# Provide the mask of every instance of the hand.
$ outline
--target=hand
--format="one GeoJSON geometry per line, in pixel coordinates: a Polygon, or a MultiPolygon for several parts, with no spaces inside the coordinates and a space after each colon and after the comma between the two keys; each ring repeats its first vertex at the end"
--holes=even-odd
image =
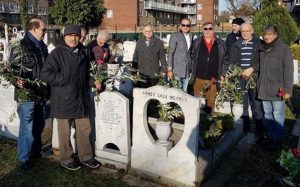
{"type": "Polygon", "coordinates": [[[173,72],[172,71],[168,71],[167,73],[167,77],[170,79],[174,78],[173,77],[173,72]]]}
{"type": "Polygon", "coordinates": [[[255,70],[251,67],[250,67],[246,69],[245,69],[243,73],[241,74],[244,76],[249,77],[254,71],[255,70]]]}
{"type": "Polygon", "coordinates": [[[100,90],[102,85],[100,81],[98,80],[96,80],[95,83],[94,83],[97,90],[100,90]]]}
{"type": "Polygon", "coordinates": [[[283,97],[284,100],[288,100],[291,96],[291,94],[286,93],[283,97]]]}
{"type": "Polygon", "coordinates": [[[222,83],[225,79],[225,77],[224,76],[220,76],[220,80],[222,83]]]}
{"type": "Polygon", "coordinates": [[[19,79],[16,81],[16,86],[19,88],[24,88],[24,81],[19,79]]]}

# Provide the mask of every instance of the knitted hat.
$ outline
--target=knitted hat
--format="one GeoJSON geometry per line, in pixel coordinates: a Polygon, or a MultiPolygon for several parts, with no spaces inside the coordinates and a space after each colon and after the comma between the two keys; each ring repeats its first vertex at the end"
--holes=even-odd
{"type": "Polygon", "coordinates": [[[67,35],[72,34],[81,35],[81,30],[80,26],[74,25],[66,25],[64,29],[64,36],[67,35]]]}
{"type": "Polygon", "coordinates": [[[241,18],[235,18],[234,20],[233,18],[232,24],[235,24],[240,25],[246,22],[241,18]]]}

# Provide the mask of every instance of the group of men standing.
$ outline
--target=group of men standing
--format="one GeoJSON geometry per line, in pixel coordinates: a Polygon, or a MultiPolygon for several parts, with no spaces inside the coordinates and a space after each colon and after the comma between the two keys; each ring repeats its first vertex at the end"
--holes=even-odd
{"type": "Polygon", "coordinates": [[[273,25],[267,25],[264,27],[262,40],[256,37],[251,23],[245,23],[242,18],[237,18],[232,21],[232,33],[229,33],[225,41],[215,36],[213,23],[207,22],[203,24],[203,35],[194,40],[191,32],[191,21],[187,18],[183,18],[180,24],[179,31],[172,34],[169,42],[169,46],[167,58],[167,63],[162,51],[163,45],[161,41],[153,36],[153,29],[149,25],[144,28],[144,32],[145,38],[139,39],[135,50],[133,62],[137,65],[140,73],[152,78],[153,81],[146,86],[152,86],[156,84],[158,78],[154,76],[158,74],[166,74],[169,79],[173,79],[175,77],[179,79],[179,86],[182,90],[187,92],[189,83],[193,88],[190,93],[197,97],[204,96],[206,99],[206,111],[214,116],[215,102],[215,98],[218,92],[218,81],[223,81],[230,64],[235,64],[243,69],[242,77],[247,79],[240,79],[240,86],[246,92],[243,98],[243,110],[244,132],[250,131],[250,121],[248,109],[251,105],[252,118],[256,125],[256,132],[260,140],[274,144],[280,143],[283,137],[284,117],[284,111],[285,101],[291,97],[293,89],[293,64],[291,52],[286,44],[279,39],[277,27],[273,25]],[[256,88],[246,89],[246,82],[250,75],[252,75],[257,86],[256,88]],[[281,96],[278,95],[279,90],[284,90],[285,94],[281,96]],[[203,88],[209,86],[204,95],[203,94],[203,88]]]}
{"type": "MultiPolygon", "coordinates": [[[[194,40],[191,31],[191,22],[187,17],[181,20],[179,31],[172,34],[169,43],[167,58],[162,41],[153,35],[153,27],[149,25],[145,26],[143,31],[144,37],[140,38],[137,42],[133,57],[133,66],[137,68],[140,74],[145,77],[147,83],[141,83],[138,87],[148,87],[156,85],[158,81],[158,75],[166,76],[170,79],[178,78],[180,88],[187,93],[189,84],[193,86],[192,94],[197,97],[202,96],[203,86],[210,85],[204,96],[207,98],[206,111],[214,116],[215,100],[218,90],[218,81],[222,81],[230,64],[237,64],[244,70],[243,75],[248,78],[252,73],[258,88],[247,90],[244,99],[244,111],[245,131],[249,130],[247,123],[249,119],[248,108],[250,104],[258,135],[263,138],[265,133],[272,142],[280,142],[283,136],[284,116],[284,100],[291,96],[293,83],[293,67],[292,56],[288,46],[278,39],[278,29],[272,25],[264,26],[263,41],[253,36],[253,26],[249,23],[244,23],[242,19],[238,18],[233,21],[233,33],[229,34],[226,42],[215,36],[213,23],[207,21],[203,26],[203,35],[194,40]],[[286,93],[282,97],[278,97],[278,89],[284,89],[286,93]]],[[[108,35],[104,33],[98,35],[97,44],[89,46],[90,50],[82,44],[83,38],[82,29],[76,25],[67,25],[64,30],[63,39],[49,55],[46,46],[42,40],[46,30],[46,25],[41,19],[33,19],[28,23],[26,36],[11,51],[10,62],[13,66],[21,68],[19,76],[23,78],[16,81],[16,99],[18,103],[18,112],[20,120],[20,128],[18,144],[18,158],[23,169],[30,169],[29,157],[40,157],[41,141],[41,133],[45,124],[44,108],[50,96],[46,94],[51,92],[50,101],[50,116],[57,119],[60,155],[60,163],[62,167],[71,170],[77,170],[83,165],[96,169],[100,165],[93,157],[93,153],[89,137],[91,130],[89,115],[91,99],[90,87],[101,89],[101,82],[92,78],[89,73],[91,55],[90,51],[96,50],[94,58],[100,65],[107,60],[107,54],[103,47],[108,39],[108,35]],[[78,150],[78,157],[81,164],[72,157],[73,153],[70,143],[70,128],[72,124],[76,127],[76,138],[78,150]],[[34,94],[25,101],[19,101],[18,94],[25,88],[34,94]],[[48,86],[39,86],[26,82],[25,79],[40,79],[46,82],[48,86]]],[[[241,85],[245,85],[245,81],[241,80],[241,85]]]]}

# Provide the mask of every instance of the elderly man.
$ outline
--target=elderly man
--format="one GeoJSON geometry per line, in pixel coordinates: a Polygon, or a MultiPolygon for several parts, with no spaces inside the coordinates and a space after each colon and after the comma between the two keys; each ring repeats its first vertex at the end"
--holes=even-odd
{"type": "Polygon", "coordinates": [[[133,66],[138,68],[139,70],[140,75],[144,77],[146,79],[146,83],[138,85],[140,87],[150,87],[156,85],[158,81],[158,76],[166,71],[167,62],[166,61],[165,53],[162,41],[154,36],[153,34],[153,30],[152,26],[148,25],[144,27],[143,32],[144,37],[139,39],[137,42],[133,58],[133,66]]]}
{"type": "Polygon", "coordinates": [[[264,42],[262,46],[262,50],[260,52],[260,63],[258,85],[258,98],[262,100],[264,112],[265,122],[267,133],[268,138],[276,144],[280,144],[283,138],[284,123],[285,117],[285,104],[284,100],[288,99],[291,97],[293,89],[293,59],[292,54],[288,46],[278,38],[278,32],[277,28],[273,25],[266,25],[263,31],[263,38],[264,42]]]}
{"type": "Polygon", "coordinates": [[[215,98],[217,94],[217,89],[216,80],[220,79],[222,75],[223,71],[223,64],[226,59],[226,46],[224,42],[220,39],[215,37],[213,24],[210,22],[206,22],[203,26],[204,31],[203,32],[203,36],[198,38],[194,42],[191,57],[193,62],[192,67],[192,71],[191,82],[194,83],[194,96],[198,97],[200,96],[204,86],[208,85],[210,86],[206,90],[205,96],[207,101],[206,104],[206,111],[214,115],[215,102],[215,98]]]}
{"type": "MultiPolygon", "coordinates": [[[[229,64],[235,64],[239,66],[243,69],[245,73],[254,67],[258,70],[259,64],[259,52],[261,45],[261,41],[257,38],[253,36],[253,26],[249,23],[243,23],[240,30],[241,34],[241,38],[231,46],[231,51],[229,54],[229,64]]],[[[262,106],[261,101],[257,99],[257,95],[256,88],[250,89],[247,89],[243,99],[243,115],[242,117],[244,121],[244,132],[248,132],[250,129],[250,122],[248,108],[250,103],[252,113],[252,117],[256,124],[256,132],[262,139],[264,133],[262,124],[263,114],[262,106]]],[[[242,89],[246,89],[246,84],[247,74],[245,78],[240,80],[242,89]]],[[[258,72],[255,72],[253,75],[254,81],[257,82],[258,72]]],[[[225,68],[228,69],[228,66],[225,68]]]]}
{"type": "Polygon", "coordinates": [[[190,33],[191,27],[191,23],[190,19],[184,17],[181,21],[180,29],[179,31],[172,34],[169,43],[168,65],[168,71],[167,75],[169,79],[173,79],[173,74],[174,76],[180,78],[180,88],[184,91],[186,92],[187,90],[189,78],[189,71],[191,64],[190,51],[192,43],[192,34],[190,33]]]}
{"type": "Polygon", "coordinates": [[[231,47],[241,36],[240,29],[240,25],[246,22],[241,18],[235,18],[234,20],[233,18],[232,25],[232,31],[231,33],[227,35],[226,42],[226,46],[229,53],[231,48],[231,47]]]}
{"type": "Polygon", "coordinates": [[[92,59],[96,60],[97,63],[100,64],[108,63],[110,57],[109,50],[109,46],[107,43],[109,36],[107,32],[105,31],[99,31],[96,40],[91,41],[87,46],[87,48],[91,51],[93,55],[92,54],[92,59]]]}
{"type": "Polygon", "coordinates": [[[64,43],[58,45],[50,54],[45,63],[41,73],[41,79],[49,83],[51,87],[51,95],[50,114],[53,118],[57,118],[60,155],[60,165],[69,170],[77,170],[82,166],[72,158],[73,152],[70,141],[70,130],[71,124],[75,124],[76,130],[76,142],[78,150],[78,155],[79,159],[82,164],[91,168],[97,168],[100,164],[93,158],[93,154],[89,138],[91,127],[90,122],[88,117],[90,100],[89,95],[90,86],[95,86],[98,90],[102,85],[98,82],[89,77],[89,57],[86,49],[80,42],[80,27],[76,25],[67,25],[64,30],[64,43]]]}
{"type": "Polygon", "coordinates": [[[25,170],[29,169],[31,165],[29,161],[29,156],[36,158],[41,156],[41,152],[40,154],[42,144],[41,140],[41,136],[45,123],[45,113],[44,109],[46,101],[49,99],[49,94],[48,87],[41,85],[32,84],[23,80],[28,79],[32,81],[39,78],[41,69],[48,54],[47,46],[43,43],[43,39],[46,29],[46,23],[40,19],[31,19],[27,25],[28,32],[25,35],[23,39],[12,47],[10,57],[10,62],[13,68],[18,70],[21,74],[17,75],[23,78],[16,81],[15,87],[15,99],[18,103],[18,107],[17,111],[20,119],[18,146],[18,159],[20,163],[20,167],[25,170]],[[29,93],[24,98],[24,93],[29,93]]]}

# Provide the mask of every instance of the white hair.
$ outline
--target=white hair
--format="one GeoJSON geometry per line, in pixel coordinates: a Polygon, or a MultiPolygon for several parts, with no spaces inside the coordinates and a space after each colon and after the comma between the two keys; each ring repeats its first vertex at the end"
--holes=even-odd
{"type": "Polygon", "coordinates": [[[106,37],[107,41],[109,39],[109,35],[107,31],[99,31],[97,36],[97,40],[98,40],[102,37],[106,37]]]}

